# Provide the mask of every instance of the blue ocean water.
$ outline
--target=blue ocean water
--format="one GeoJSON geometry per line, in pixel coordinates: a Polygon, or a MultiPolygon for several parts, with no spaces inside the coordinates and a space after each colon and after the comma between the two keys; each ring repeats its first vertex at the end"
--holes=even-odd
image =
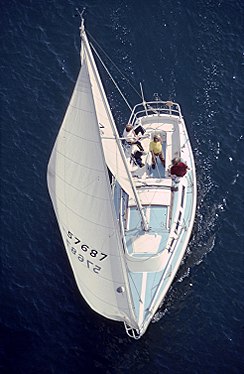
{"type": "MultiPolygon", "coordinates": [[[[243,219],[243,126],[244,6],[242,0],[186,0],[168,1],[90,0],[80,3],[73,0],[20,0],[2,0],[0,5],[1,13],[1,248],[0,323],[0,373],[75,373],[93,371],[102,373],[244,373],[244,333],[243,302],[244,298],[243,219]],[[163,99],[173,99],[181,104],[195,156],[198,179],[198,207],[193,233],[186,256],[166,300],[144,337],[138,341],[132,341],[126,336],[122,324],[107,320],[91,311],[78,292],[62,242],[46,187],[46,169],[51,150],[69,100],[79,69],[79,18],[75,16],[75,7],[86,7],[86,24],[89,31],[139,91],[139,82],[143,83],[146,98],[150,100],[157,91],[163,99]]],[[[110,100],[120,131],[128,117],[128,110],[111,84],[107,81],[110,100]]],[[[136,104],[139,98],[135,92],[112,66],[111,70],[132,105],[136,104]]]]}

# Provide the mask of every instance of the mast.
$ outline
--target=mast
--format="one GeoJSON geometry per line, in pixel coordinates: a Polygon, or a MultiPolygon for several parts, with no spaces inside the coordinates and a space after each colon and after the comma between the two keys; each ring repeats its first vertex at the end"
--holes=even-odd
{"type": "Polygon", "coordinates": [[[99,74],[97,70],[93,55],[86,35],[84,24],[83,11],[80,15],[81,19],[80,34],[82,41],[81,58],[83,61],[84,53],[84,48],[86,49],[88,56],[92,63],[92,67],[94,71],[96,78],[99,83],[99,88],[101,91],[103,98],[106,103],[106,107],[107,113],[109,117],[113,132],[114,138],[118,147],[119,152],[123,162],[127,175],[128,179],[129,179],[134,196],[137,206],[141,216],[142,222],[142,226],[144,231],[149,231],[149,226],[142,206],[132,178],[132,176],[128,168],[127,162],[120,140],[117,133],[117,129],[115,125],[111,111],[108,103],[107,98],[102,85],[99,74]]]}
{"type": "Polygon", "coordinates": [[[145,97],[144,99],[144,94],[142,86],[142,83],[140,82],[141,95],[143,102],[142,101],[146,114],[147,116],[148,114],[146,104],[145,97]]]}

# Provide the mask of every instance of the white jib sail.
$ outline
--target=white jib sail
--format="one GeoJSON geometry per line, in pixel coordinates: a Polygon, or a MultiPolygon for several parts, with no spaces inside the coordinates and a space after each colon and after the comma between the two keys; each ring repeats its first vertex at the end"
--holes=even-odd
{"type": "Polygon", "coordinates": [[[100,314],[112,319],[125,321],[133,327],[138,327],[134,321],[133,310],[123,256],[123,250],[111,197],[111,190],[100,137],[91,84],[85,59],[79,74],[71,100],[67,110],[48,165],[48,187],[66,249],[80,292],[91,307],[100,314]]]}

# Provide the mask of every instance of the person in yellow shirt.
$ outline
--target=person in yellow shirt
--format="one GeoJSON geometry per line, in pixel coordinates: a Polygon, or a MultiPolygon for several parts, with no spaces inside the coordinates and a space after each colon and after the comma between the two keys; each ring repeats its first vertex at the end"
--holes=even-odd
{"type": "Polygon", "coordinates": [[[150,142],[149,149],[151,153],[152,157],[152,168],[155,169],[156,161],[156,157],[157,155],[160,159],[163,165],[164,166],[165,166],[165,162],[163,154],[161,140],[160,136],[156,135],[155,134],[153,141],[150,142]]]}

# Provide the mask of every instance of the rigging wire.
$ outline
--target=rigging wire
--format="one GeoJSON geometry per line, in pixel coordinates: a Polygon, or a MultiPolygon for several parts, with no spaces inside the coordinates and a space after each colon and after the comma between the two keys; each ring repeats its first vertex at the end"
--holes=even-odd
{"type": "MultiPolygon", "coordinates": [[[[111,63],[117,70],[121,75],[128,83],[132,88],[138,95],[141,99],[142,98],[138,91],[135,88],[130,82],[129,80],[111,59],[101,46],[89,32],[87,29],[86,32],[93,41],[100,49],[107,58],[111,63]]],[[[80,13],[79,8],[76,8],[76,10],[82,20],[84,20],[83,15],[86,9],[86,7],[83,7],[82,11],[80,13]]],[[[95,49],[94,46],[91,45],[97,56],[102,63],[102,60],[95,49]]],[[[103,63],[104,67],[106,66],[103,63]]],[[[107,68],[106,71],[108,72],[107,68]]],[[[111,78],[110,74],[109,75],[111,78]]]]}
{"type": "Polygon", "coordinates": [[[104,68],[112,81],[122,97],[127,105],[132,112],[132,108],[131,106],[128,102],[124,95],[120,89],[118,85],[114,79],[111,74],[102,60],[100,56],[93,45],[90,43],[91,46],[96,55],[104,68]]]}
{"type": "MultiPolygon", "coordinates": [[[[111,59],[105,51],[100,45],[88,31],[87,29],[86,31],[89,36],[89,37],[98,47],[110,62],[116,69],[122,77],[126,80],[129,85],[140,98],[140,100],[141,98],[143,103],[145,103],[145,100],[143,94],[141,82],[140,84],[141,90],[141,95],[138,91],[131,83],[130,81],[125,75],[111,59]]],[[[132,112],[132,108],[125,97],[115,81],[98,53],[92,43],[90,43],[91,46],[93,50],[109,76],[112,81],[122,97],[132,112]]],[[[157,113],[158,112],[147,103],[146,104],[149,110],[150,109],[154,111],[153,112],[157,113]]],[[[146,106],[145,109],[146,111],[146,106]]]]}
{"type": "Polygon", "coordinates": [[[130,81],[125,75],[111,59],[108,55],[95,39],[92,36],[88,31],[86,31],[89,36],[102,52],[111,63],[116,69],[120,74],[127,82],[140,98],[141,99],[143,98],[136,88],[132,85],[130,81]]]}

